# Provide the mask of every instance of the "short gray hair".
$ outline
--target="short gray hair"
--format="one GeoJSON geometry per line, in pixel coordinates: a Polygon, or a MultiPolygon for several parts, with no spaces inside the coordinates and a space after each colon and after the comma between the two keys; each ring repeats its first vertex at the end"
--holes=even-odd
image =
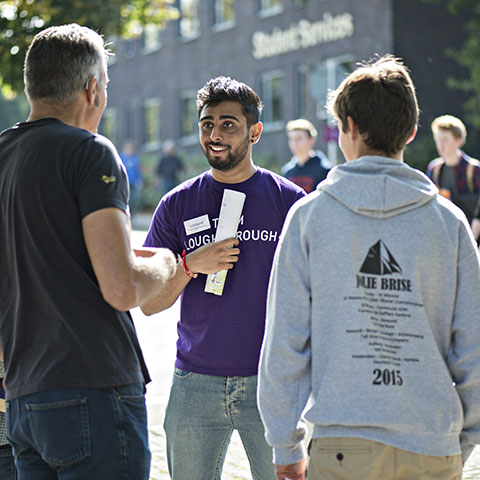
{"type": "Polygon", "coordinates": [[[29,100],[45,100],[67,106],[73,102],[89,80],[94,76],[103,87],[103,75],[107,70],[107,51],[102,37],[91,29],[74,24],[50,27],[38,33],[34,38],[27,52],[24,70],[25,91],[29,100]]]}

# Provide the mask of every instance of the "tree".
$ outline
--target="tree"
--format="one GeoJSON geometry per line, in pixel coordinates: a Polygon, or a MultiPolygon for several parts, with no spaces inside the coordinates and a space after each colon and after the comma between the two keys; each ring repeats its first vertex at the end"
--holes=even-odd
{"type": "Polygon", "coordinates": [[[469,13],[470,17],[469,21],[465,25],[467,37],[462,47],[458,50],[451,49],[446,53],[469,71],[469,78],[463,79],[453,78],[449,78],[447,83],[450,87],[455,88],[469,95],[469,99],[465,102],[464,107],[466,119],[470,124],[476,128],[480,128],[480,0],[422,0],[427,3],[441,3],[445,5],[449,11],[455,14],[465,10],[469,13]]]}
{"type": "Polygon", "coordinates": [[[71,23],[77,23],[91,28],[102,34],[107,39],[113,36],[130,35],[138,34],[143,26],[148,24],[161,25],[178,15],[177,11],[172,5],[175,0],[15,0],[0,1],[0,86],[3,93],[7,96],[23,90],[23,67],[26,51],[36,33],[49,26],[71,23]]]}
{"type": "Polygon", "coordinates": [[[25,94],[19,94],[13,99],[8,99],[1,95],[0,96],[0,132],[10,127],[20,121],[24,121],[27,119],[29,112],[29,106],[25,94]]]}

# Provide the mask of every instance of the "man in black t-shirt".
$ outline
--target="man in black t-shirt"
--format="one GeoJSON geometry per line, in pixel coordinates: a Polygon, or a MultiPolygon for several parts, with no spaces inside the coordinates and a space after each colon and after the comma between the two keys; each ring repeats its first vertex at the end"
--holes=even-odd
{"type": "Polygon", "coordinates": [[[148,479],[150,461],[144,392],[149,378],[129,310],[158,294],[175,270],[175,257],[167,250],[133,252],[130,243],[130,220],[128,214],[128,184],[125,169],[114,146],[96,131],[106,104],[107,66],[103,39],[90,29],[73,24],[49,28],[36,35],[27,53],[25,68],[25,88],[31,109],[29,119],[0,134],[0,266],[0,346],[5,358],[8,439],[13,448],[20,479],[57,478],[60,472],[68,469],[70,478],[101,478],[148,479]]]}
{"type": "Polygon", "coordinates": [[[282,168],[282,175],[304,189],[308,193],[312,192],[316,187],[326,176],[331,167],[325,154],[319,150],[314,150],[314,146],[317,138],[317,131],[312,123],[305,119],[298,119],[287,122],[286,129],[290,151],[293,155],[292,159],[282,168]]]}

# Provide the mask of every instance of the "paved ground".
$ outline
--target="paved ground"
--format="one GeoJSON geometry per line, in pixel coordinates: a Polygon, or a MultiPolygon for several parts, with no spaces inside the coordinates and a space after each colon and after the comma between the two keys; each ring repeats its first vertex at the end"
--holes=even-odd
{"type": "MultiPolygon", "coordinates": [[[[178,301],[173,307],[166,311],[146,318],[139,309],[134,309],[132,312],[143,352],[153,380],[147,388],[147,399],[149,418],[150,441],[153,456],[150,480],[169,480],[165,451],[165,438],[162,425],[173,372],[173,364],[175,356],[176,328],[176,323],[179,316],[179,306],[178,301]]],[[[239,436],[234,434],[226,458],[222,480],[252,480],[248,464],[239,436]]],[[[480,448],[476,448],[464,469],[463,480],[480,480],[480,448]]],[[[135,246],[140,246],[145,235],[145,231],[134,231],[132,242],[135,246]]]]}

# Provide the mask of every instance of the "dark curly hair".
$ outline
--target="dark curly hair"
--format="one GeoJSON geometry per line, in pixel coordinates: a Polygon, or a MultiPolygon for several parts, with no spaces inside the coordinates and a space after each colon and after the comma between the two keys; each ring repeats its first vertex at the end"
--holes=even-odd
{"type": "Polygon", "coordinates": [[[205,106],[217,104],[224,101],[231,101],[241,103],[243,112],[247,120],[247,125],[250,126],[258,122],[263,108],[263,105],[260,99],[253,89],[243,83],[225,76],[221,76],[209,80],[197,93],[196,105],[199,119],[202,110],[205,106]]]}

